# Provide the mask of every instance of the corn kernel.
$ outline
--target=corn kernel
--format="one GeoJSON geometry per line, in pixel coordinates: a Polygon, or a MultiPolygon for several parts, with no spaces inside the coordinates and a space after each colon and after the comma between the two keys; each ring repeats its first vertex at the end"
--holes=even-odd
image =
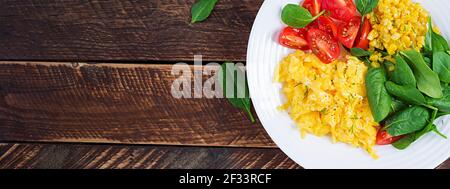
{"type": "MultiPolygon", "coordinates": [[[[372,30],[368,36],[370,49],[383,51],[384,50],[388,51],[388,54],[392,55],[400,51],[412,48],[419,49],[419,50],[423,47],[426,33],[427,31],[427,23],[429,14],[417,3],[416,3],[411,0],[380,0],[377,7],[369,16],[369,20],[372,25],[372,30]]],[[[371,61],[382,61],[384,58],[379,54],[373,54],[370,58],[371,61]]]]}

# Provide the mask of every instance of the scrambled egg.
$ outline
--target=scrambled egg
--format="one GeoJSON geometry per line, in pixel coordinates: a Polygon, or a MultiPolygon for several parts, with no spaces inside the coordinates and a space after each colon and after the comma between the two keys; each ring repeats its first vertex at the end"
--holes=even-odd
{"type": "MultiPolygon", "coordinates": [[[[382,50],[386,50],[389,55],[392,55],[400,51],[413,48],[420,51],[425,42],[425,37],[427,30],[427,23],[429,15],[426,10],[417,3],[415,3],[410,0],[380,0],[376,9],[370,14],[368,16],[373,28],[368,36],[369,42],[369,51],[382,50]]],[[[382,62],[383,58],[381,52],[374,52],[370,58],[371,62],[382,62]]],[[[391,60],[391,56],[387,56],[387,60],[391,60]]]]}
{"type": "Polygon", "coordinates": [[[323,64],[314,54],[301,51],[296,51],[285,58],[280,64],[276,72],[275,80],[283,84],[282,90],[287,100],[286,104],[279,108],[288,111],[290,116],[297,124],[304,138],[307,132],[319,136],[331,135],[333,142],[342,142],[350,144],[354,146],[363,148],[371,155],[375,158],[377,157],[373,148],[375,144],[378,124],[373,119],[366,94],[365,85],[365,76],[367,72],[367,66],[356,58],[349,56],[347,62],[339,61],[335,61],[330,64],[323,64]]]}

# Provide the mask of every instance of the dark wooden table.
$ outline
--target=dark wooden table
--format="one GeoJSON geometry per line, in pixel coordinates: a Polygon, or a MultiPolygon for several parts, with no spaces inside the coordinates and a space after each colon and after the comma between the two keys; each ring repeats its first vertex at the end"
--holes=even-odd
{"type": "MultiPolygon", "coordinates": [[[[253,124],[247,119],[245,113],[232,107],[225,99],[174,99],[169,88],[176,77],[171,74],[171,65],[178,62],[193,64],[193,54],[203,54],[203,60],[216,62],[233,61],[245,62],[247,41],[253,21],[263,0],[220,0],[208,21],[190,25],[190,10],[193,0],[17,0],[0,0],[0,168],[301,168],[276,147],[259,122],[253,124]]],[[[439,168],[450,168],[450,161],[444,164],[439,168]]]]}

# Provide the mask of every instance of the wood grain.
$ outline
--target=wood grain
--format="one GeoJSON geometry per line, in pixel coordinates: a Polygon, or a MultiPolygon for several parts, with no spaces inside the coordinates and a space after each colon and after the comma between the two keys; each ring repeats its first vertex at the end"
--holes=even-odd
{"type": "Polygon", "coordinates": [[[105,143],[150,144],[212,146],[271,147],[276,147],[259,123],[252,124],[247,118],[245,113],[231,106],[226,99],[213,98],[209,99],[205,98],[175,99],[171,94],[171,85],[178,76],[171,75],[171,65],[145,65],[99,64],[95,65],[81,64],[76,68],[67,63],[16,63],[0,62],[0,141],[86,142],[105,143]]]}
{"type": "Polygon", "coordinates": [[[190,8],[195,0],[60,0],[56,1],[50,0],[0,0],[0,60],[24,60],[89,61],[143,61],[156,60],[171,61],[192,60],[194,54],[203,55],[204,60],[226,60],[241,61],[245,60],[247,42],[251,27],[262,0],[220,0],[210,18],[204,22],[195,24],[190,24],[190,8]]]}
{"type": "MultiPolygon", "coordinates": [[[[0,169],[299,169],[301,167],[290,159],[278,149],[244,148],[230,148],[196,147],[160,146],[147,146],[107,145],[79,144],[32,144],[0,143],[0,169]]],[[[438,169],[450,169],[450,159],[449,159],[436,168],[438,169]]]]}
{"type": "Polygon", "coordinates": [[[105,169],[261,169],[269,169],[302,168],[291,160],[278,149],[238,148],[216,148],[194,147],[154,146],[93,145],[61,144],[0,144],[0,169],[105,169]]]}

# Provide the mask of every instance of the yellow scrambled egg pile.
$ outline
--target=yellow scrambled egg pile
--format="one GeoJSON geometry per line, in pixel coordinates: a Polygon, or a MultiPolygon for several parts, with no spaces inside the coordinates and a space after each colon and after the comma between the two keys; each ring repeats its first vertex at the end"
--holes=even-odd
{"type": "MultiPolygon", "coordinates": [[[[399,51],[412,48],[419,50],[423,47],[427,30],[428,13],[421,5],[410,0],[380,0],[377,7],[368,17],[373,27],[371,32],[369,33],[368,38],[370,41],[370,46],[369,51],[382,50],[386,50],[389,55],[392,55],[399,51]]],[[[381,53],[375,51],[369,59],[373,62],[382,62],[383,60],[381,53]]]]}
{"type": "Polygon", "coordinates": [[[363,148],[371,155],[376,158],[377,157],[373,149],[376,138],[378,124],[373,119],[366,94],[365,85],[365,77],[367,70],[367,66],[357,59],[353,57],[349,57],[347,62],[339,61],[335,61],[330,64],[323,64],[314,54],[301,51],[296,51],[282,60],[276,72],[275,80],[283,84],[282,91],[288,101],[280,108],[289,112],[290,116],[297,124],[301,131],[302,137],[309,133],[319,136],[331,135],[333,142],[342,142],[350,144],[354,146],[363,148]]]}

